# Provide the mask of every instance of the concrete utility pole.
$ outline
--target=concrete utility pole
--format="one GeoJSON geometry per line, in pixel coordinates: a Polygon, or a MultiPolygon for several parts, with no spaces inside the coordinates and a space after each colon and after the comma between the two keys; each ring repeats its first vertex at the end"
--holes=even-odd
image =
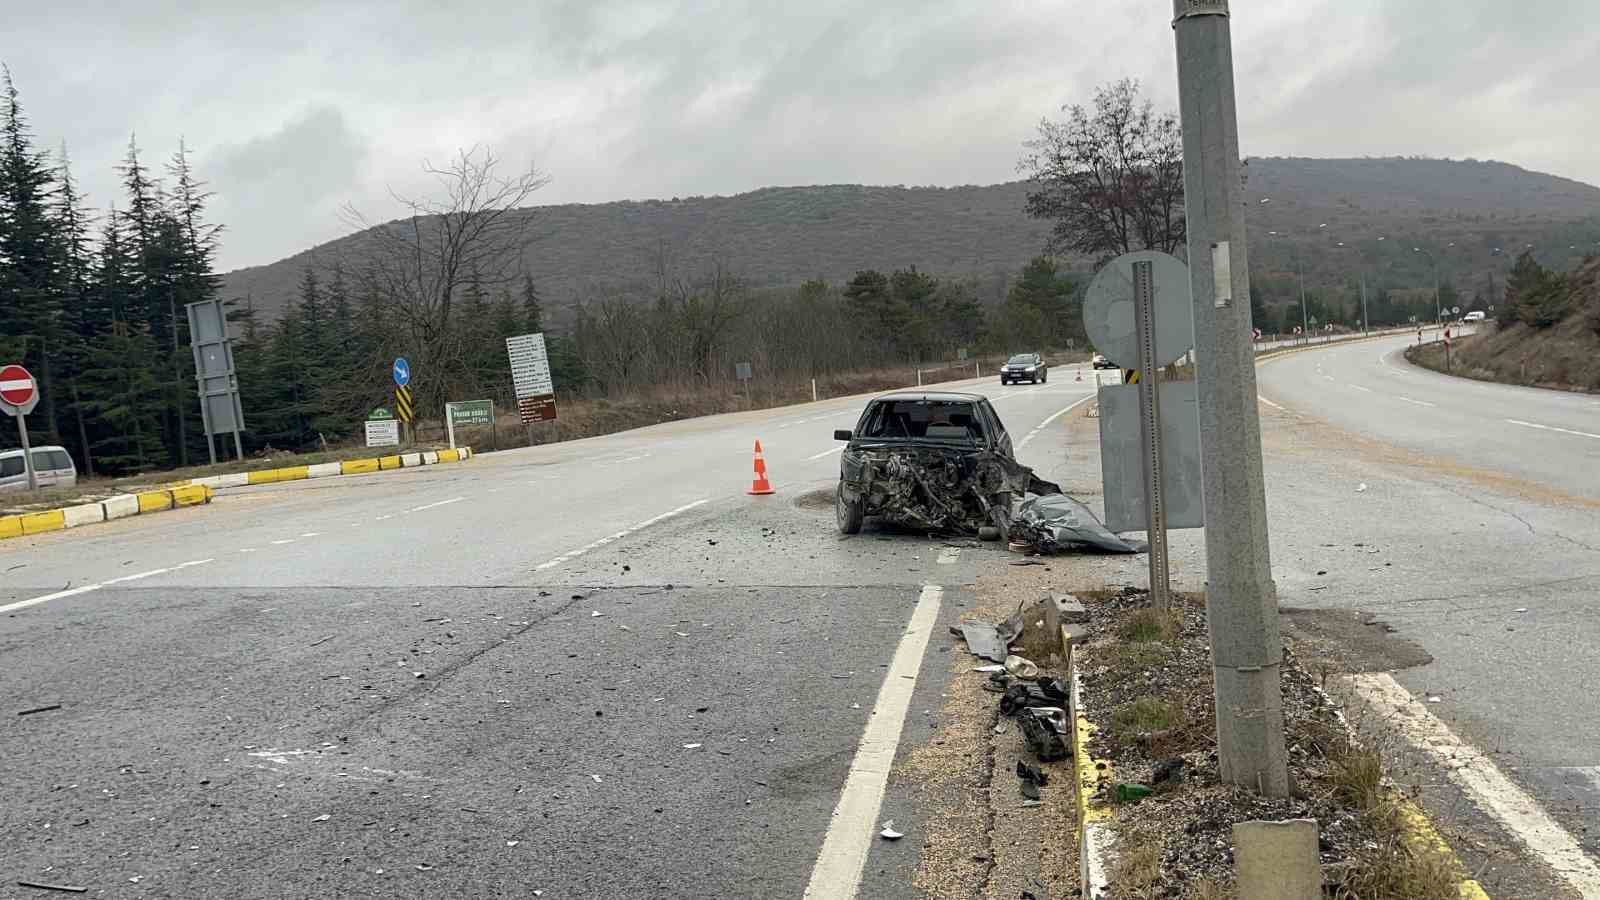
{"type": "Polygon", "coordinates": [[[1173,0],[1183,141],[1185,200],[1193,305],[1202,452],[1208,576],[1207,603],[1215,682],[1220,778],[1274,797],[1288,796],[1289,788],[1280,691],[1281,639],[1269,554],[1259,417],[1251,340],[1248,265],[1227,0],[1173,0]]]}

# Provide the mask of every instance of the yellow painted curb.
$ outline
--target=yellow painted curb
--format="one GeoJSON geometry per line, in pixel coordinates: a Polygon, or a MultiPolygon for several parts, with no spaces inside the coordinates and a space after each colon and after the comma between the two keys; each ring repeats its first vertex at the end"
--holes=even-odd
{"type": "Polygon", "coordinates": [[[60,530],[65,528],[65,519],[64,512],[60,509],[42,512],[19,515],[22,534],[29,535],[52,531],[60,530]]]}
{"type": "Polygon", "coordinates": [[[1408,834],[1408,839],[1412,844],[1433,849],[1449,857],[1462,877],[1459,889],[1461,900],[1490,900],[1489,896],[1477,881],[1464,876],[1465,870],[1456,854],[1420,807],[1408,800],[1400,803],[1401,817],[1408,834]]]}
{"type": "Polygon", "coordinates": [[[174,506],[181,507],[209,503],[213,494],[212,489],[202,485],[195,485],[176,488],[171,491],[174,506]]]}
{"type": "Polygon", "coordinates": [[[0,517],[0,539],[4,539],[23,536],[21,517],[13,515],[11,516],[0,517]]]}
{"type": "Polygon", "coordinates": [[[387,470],[398,469],[402,467],[401,456],[397,455],[380,457],[377,461],[379,470],[387,470]]]}
{"type": "Polygon", "coordinates": [[[277,481],[305,480],[309,478],[309,466],[303,465],[281,468],[276,470],[279,474],[277,481]]]}
{"type": "Polygon", "coordinates": [[[443,449],[438,451],[438,458],[440,463],[460,461],[460,450],[450,449],[443,449]]]}
{"type": "Polygon", "coordinates": [[[173,504],[173,498],[170,491],[152,491],[137,494],[140,514],[162,511],[172,508],[173,504]]]}
{"type": "Polygon", "coordinates": [[[341,474],[345,475],[370,473],[379,471],[380,461],[376,458],[361,459],[341,462],[341,474]]]}

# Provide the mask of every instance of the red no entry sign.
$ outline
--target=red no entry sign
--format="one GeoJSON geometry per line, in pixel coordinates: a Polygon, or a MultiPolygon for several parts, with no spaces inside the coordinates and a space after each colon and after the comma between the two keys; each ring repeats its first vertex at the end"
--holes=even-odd
{"type": "Polygon", "coordinates": [[[37,388],[34,378],[26,369],[19,365],[12,364],[0,368],[0,399],[10,405],[18,407],[26,406],[36,398],[37,388]]]}

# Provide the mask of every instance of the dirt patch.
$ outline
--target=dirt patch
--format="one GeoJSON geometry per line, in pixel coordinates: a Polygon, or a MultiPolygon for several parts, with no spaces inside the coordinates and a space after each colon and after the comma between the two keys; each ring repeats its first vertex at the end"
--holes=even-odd
{"type": "Polygon", "coordinates": [[[1283,624],[1300,651],[1300,657],[1321,683],[1332,673],[1357,673],[1401,670],[1431,663],[1434,659],[1414,641],[1396,636],[1394,628],[1364,611],[1331,608],[1308,609],[1286,607],[1281,609],[1283,624]]]}
{"type": "MultiPolygon", "coordinates": [[[[916,782],[927,810],[923,857],[913,884],[929,898],[1016,900],[1025,889],[1040,897],[1073,897],[1077,884],[1076,823],[1071,762],[1040,763],[1028,749],[1015,719],[998,715],[999,695],[983,689],[988,677],[971,669],[987,662],[970,655],[962,639],[946,635],[951,680],[939,712],[939,729],[931,740],[911,752],[895,775],[916,782]],[[1041,802],[1035,806],[1021,794],[1015,766],[1020,759],[1047,772],[1050,782],[1040,790],[1041,802]]],[[[1040,567],[1003,568],[1004,572],[982,576],[974,586],[976,600],[960,618],[996,623],[1017,610],[1019,603],[1034,604],[1052,589],[1051,576],[1040,567]]],[[[1029,619],[1015,646],[1045,646],[1037,618],[1029,619]]],[[[1043,653],[1035,662],[1048,667],[1049,660],[1043,653]]]]}
{"type": "Polygon", "coordinates": [[[835,506],[836,487],[826,487],[804,492],[793,499],[793,505],[798,508],[810,511],[833,513],[835,506]]]}
{"type": "Polygon", "coordinates": [[[1082,647],[1078,665],[1087,712],[1102,727],[1090,746],[1096,757],[1109,760],[1117,782],[1104,788],[1104,800],[1116,803],[1113,821],[1120,846],[1130,848],[1113,879],[1118,898],[1227,896],[1233,882],[1232,825],[1238,821],[1312,818],[1319,822],[1323,871],[1331,898],[1405,897],[1417,900],[1443,900],[1457,896],[1452,860],[1426,847],[1412,847],[1401,838],[1397,799],[1377,754],[1354,743],[1338,710],[1298,660],[1296,645],[1286,649],[1281,674],[1282,702],[1291,785],[1289,798],[1268,798],[1222,782],[1216,765],[1214,689],[1203,596],[1181,595],[1172,614],[1158,614],[1144,608],[1147,597],[1141,590],[1079,594],[1090,613],[1090,641],[1082,647]],[[1135,795],[1146,786],[1156,793],[1140,802],[1135,795]],[[1393,883],[1406,883],[1403,894],[1387,890],[1393,883]]]}

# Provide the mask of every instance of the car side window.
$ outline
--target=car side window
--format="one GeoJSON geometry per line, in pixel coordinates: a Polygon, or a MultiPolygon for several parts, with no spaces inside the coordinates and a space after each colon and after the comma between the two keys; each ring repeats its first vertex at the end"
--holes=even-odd
{"type": "Polygon", "coordinates": [[[0,477],[6,477],[20,475],[25,472],[25,465],[23,457],[19,455],[0,458],[0,477]]]}

